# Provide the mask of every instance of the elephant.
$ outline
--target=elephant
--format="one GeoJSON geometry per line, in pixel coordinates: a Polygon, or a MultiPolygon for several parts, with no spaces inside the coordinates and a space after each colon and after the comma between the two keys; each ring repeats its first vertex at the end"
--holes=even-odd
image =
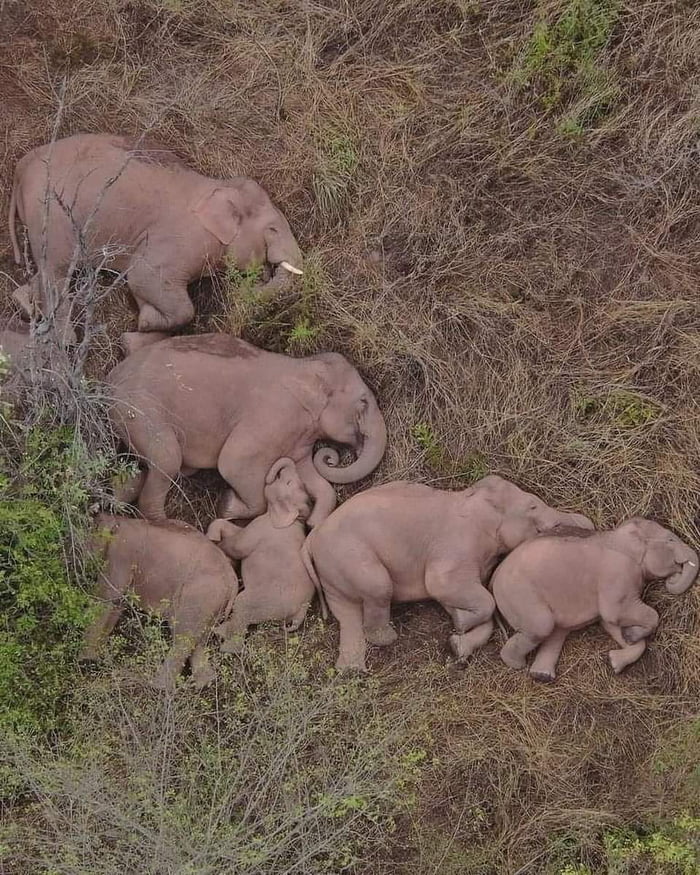
{"type": "Polygon", "coordinates": [[[229,619],[213,630],[223,640],[221,652],[240,652],[248,626],[270,620],[287,621],[286,631],[295,631],[302,623],[315,593],[314,583],[308,574],[301,557],[301,549],[306,537],[305,522],[311,510],[309,497],[291,459],[283,457],[273,465],[266,478],[265,493],[268,511],[242,528],[222,519],[213,520],[207,531],[207,537],[216,542],[222,551],[232,559],[241,560],[241,577],[244,589],[236,601],[229,619]]]}
{"type": "Polygon", "coordinates": [[[315,504],[308,521],[311,528],[332,512],[337,499],[331,483],[351,483],[364,477],[376,468],[383,456],[387,439],[385,423],[373,394],[347,360],[340,354],[327,352],[300,359],[266,351],[224,333],[166,338],[134,350],[106,377],[112,403],[109,414],[118,436],[147,464],[147,472],[126,485],[119,497],[126,502],[138,499],[139,511],[150,520],[165,519],[165,501],[171,482],[179,473],[186,475],[203,468],[217,468],[229,485],[217,509],[217,516],[228,519],[248,519],[265,513],[264,480],[273,463],[281,457],[290,457],[315,504]],[[338,467],[339,455],[331,446],[314,452],[315,441],[323,439],[351,446],[357,454],[356,461],[345,467],[338,467]]]}
{"type": "Polygon", "coordinates": [[[274,273],[261,290],[262,298],[270,298],[296,274],[301,274],[302,254],[284,215],[276,208],[260,185],[248,178],[213,179],[195,172],[167,148],[138,139],[108,134],[77,134],[31,150],[17,163],[10,203],[9,224],[15,262],[21,261],[15,226],[16,215],[27,228],[29,243],[37,271],[31,281],[15,290],[14,297],[30,316],[39,308],[45,317],[53,315],[64,342],[74,342],[68,286],[74,269],[86,264],[124,274],[139,308],[138,331],[172,331],[191,322],[195,312],[187,290],[188,284],[228,263],[242,270],[268,262],[274,273]]]}
{"type": "Polygon", "coordinates": [[[453,620],[455,631],[450,638],[450,647],[460,664],[489,639],[493,628],[494,599],[484,586],[498,558],[539,533],[561,526],[593,527],[591,521],[582,515],[562,512],[499,476],[490,474],[463,491],[448,491],[403,481],[392,482],[354,495],[309,534],[301,556],[322,587],[328,606],[340,624],[340,646],[336,668],[365,671],[366,642],[381,646],[390,644],[398,637],[390,622],[390,603],[435,599],[445,608],[453,620]]]}
{"type": "Polygon", "coordinates": [[[124,595],[131,587],[142,605],[167,619],[173,636],[172,647],[152,683],[155,688],[173,690],[178,676],[189,659],[195,687],[202,688],[215,680],[215,672],[208,659],[205,644],[212,625],[230,614],[238,592],[238,578],[229,561],[205,535],[180,520],[154,524],[144,520],[101,513],[96,518],[97,530],[89,545],[91,552],[105,557],[106,563],[100,575],[100,597],[107,604],[87,630],[79,661],[98,661],[100,646],[116,625],[123,610],[124,595]]]}
{"type": "Polygon", "coordinates": [[[656,628],[659,620],[657,612],[642,601],[642,589],[647,581],[665,578],[667,591],[680,595],[690,587],[698,572],[698,554],[675,535],[657,523],[641,518],[631,518],[614,530],[545,536],[524,543],[506,557],[492,577],[492,588],[498,609],[515,631],[501,650],[501,658],[510,668],[523,669],[530,651],[539,648],[529,672],[534,680],[550,682],[556,678],[556,666],[567,635],[598,620],[620,648],[609,651],[609,661],[616,674],[640,658],[646,648],[646,640],[656,628]]]}

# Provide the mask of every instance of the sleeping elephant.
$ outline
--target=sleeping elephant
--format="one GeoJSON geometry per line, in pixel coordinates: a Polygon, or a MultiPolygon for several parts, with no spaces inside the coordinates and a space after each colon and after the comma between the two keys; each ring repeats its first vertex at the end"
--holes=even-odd
{"type": "Polygon", "coordinates": [[[15,213],[27,227],[29,242],[37,271],[31,282],[15,291],[15,297],[30,315],[39,307],[45,317],[53,316],[65,340],[72,341],[71,306],[67,293],[71,272],[83,263],[124,273],[139,308],[139,331],[170,331],[189,323],[195,314],[187,290],[187,284],[220,267],[225,261],[243,269],[268,262],[275,272],[263,291],[268,298],[300,270],[302,255],[286,219],[256,182],[243,177],[222,180],[205,177],[187,167],[174,153],[160,146],[142,143],[139,139],[102,134],[78,134],[32,150],[17,163],[10,205],[9,226],[16,263],[20,264],[20,250],[15,233],[15,213]]]}
{"type": "Polygon", "coordinates": [[[592,523],[583,515],[561,512],[502,478],[491,474],[464,491],[446,491],[415,483],[395,482],[355,494],[309,535],[302,552],[308,570],[322,587],[328,606],[340,624],[340,650],[336,667],[364,670],[366,641],[380,646],[392,643],[397,636],[390,622],[390,603],[435,599],[448,611],[456,629],[449,642],[458,661],[463,662],[492,635],[494,600],[485,586],[497,559],[527,539],[562,525],[592,528],[592,523]]]}
{"type": "Polygon", "coordinates": [[[105,558],[106,562],[99,579],[103,609],[85,633],[84,646],[79,657],[80,661],[98,661],[101,645],[114,628],[124,608],[124,597],[132,589],[142,606],[167,619],[172,633],[172,646],[152,683],[156,688],[173,689],[179,674],[189,659],[194,685],[201,689],[215,679],[215,672],[208,659],[205,644],[214,623],[228,617],[238,593],[238,579],[228,560],[202,533],[180,521],[152,524],[140,519],[101,514],[96,518],[97,530],[89,546],[92,552],[105,558]]]}
{"type": "Polygon", "coordinates": [[[180,473],[189,474],[202,468],[217,468],[230,487],[219,505],[218,516],[226,519],[249,518],[265,513],[264,481],[273,463],[282,457],[290,457],[315,504],[308,523],[313,526],[331,512],[337,499],[330,483],[351,483],[364,477],[376,468],[383,456],[387,440],[385,424],[373,394],[347,360],[338,353],[323,353],[302,359],[265,351],[223,333],[163,339],[136,349],[106,377],[113,403],[109,415],[120,437],[147,464],[147,473],[126,486],[120,497],[131,502],[137,498],[142,515],[150,519],[165,519],[165,498],[173,479],[180,473]],[[358,456],[348,467],[337,467],[338,455],[331,447],[313,452],[317,440],[328,440],[351,447],[358,456]]]}
{"type": "Polygon", "coordinates": [[[522,545],[505,559],[493,575],[493,592],[499,610],[516,631],[500,651],[503,661],[512,668],[524,668],[527,654],[539,648],[529,673],[535,680],[554,681],[559,656],[568,633],[599,620],[620,648],[608,652],[611,665],[616,674],[644,654],[647,638],[656,628],[659,618],[657,612],[641,600],[644,583],[653,579],[663,579],[670,594],[681,594],[689,588],[698,573],[698,554],[672,533],[655,522],[634,517],[614,530],[542,537],[522,545]]]}

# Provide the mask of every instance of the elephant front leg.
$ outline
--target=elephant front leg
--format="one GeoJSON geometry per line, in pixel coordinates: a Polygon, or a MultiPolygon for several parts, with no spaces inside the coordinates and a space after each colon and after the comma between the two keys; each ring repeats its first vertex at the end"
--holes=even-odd
{"type": "Polygon", "coordinates": [[[645,640],[643,639],[631,645],[626,641],[621,628],[617,625],[603,620],[602,624],[608,635],[620,645],[620,649],[612,650],[608,652],[608,656],[610,664],[615,674],[622,672],[625,668],[639,659],[645,651],[647,645],[645,640]]]}
{"type": "Polygon", "coordinates": [[[83,647],[78,657],[78,662],[97,662],[99,658],[99,651],[102,644],[110,635],[120,618],[123,608],[121,604],[109,604],[92,624],[86,632],[83,647]]]}
{"type": "Polygon", "coordinates": [[[641,601],[638,601],[622,610],[617,624],[621,627],[623,637],[627,643],[634,644],[651,635],[658,626],[659,616],[655,610],[641,601]]]}

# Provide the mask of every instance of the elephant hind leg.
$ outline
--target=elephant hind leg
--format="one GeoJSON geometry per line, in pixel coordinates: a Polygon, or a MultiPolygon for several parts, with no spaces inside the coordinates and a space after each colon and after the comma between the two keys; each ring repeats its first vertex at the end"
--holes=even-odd
{"type": "Polygon", "coordinates": [[[601,621],[606,632],[620,645],[620,649],[611,650],[608,654],[610,664],[615,674],[618,674],[631,664],[638,660],[646,650],[646,640],[643,639],[633,644],[629,644],[624,638],[621,627],[617,625],[606,621],[601,621]]]}
{"type": "Polygon", "coordinates": [[[138,500],[138,506],[145,519],[157,521],[166,519],[165,504],[168,492],[175,479],[180,471],[182,463],[182,452],[176,436],[174,430],[163,430],[147,455],[148,470],[138,500]]]}
{"type": "Polygon", "coordinates": [[[117,623],[122,613],[123,608],[121,604],[111,604],[103,610],[86,632],[83,647],[78,657],[78,662],[97,662],[99,658],[99,650],[101,645],[110,635],[117,623]]]}
{"type": "Polygon", "coordinates": [[[471,656],[473,652],[488,641],[493,631],[492,617],[495,609],[495,602],[492,595],[482,585],[477,573],[459,566],[448,568],[430,567],[426,574],[426,591],[439,602],[452,618],[455,632],[449,638],[450,646],[458,662],[463,663],[471,656]],[[464,580],[465,570],[468,575],[468,581],[465,586],[464,580]]]}
{"type": "Polygon", "coordinates": [[[364,598],[362,605],[364,634],[367,641],[376,646],[387,646],[395,642],[398,636],[391,622],[390,608],[393,591],[393,584],[389,573],[385,567],[374,560],[370,566],[363,567],[363,591],[369,591],[373,595],[364,598]]]}
{"type": "Polygon", "coordinates": [[[562,648],[568,634],[567,629],[555,628],[551,635],[543,641],[539,647],[534,661],[530,668],[529,673],[533,679],[543,682],[552,682],[556,676],[556,666],[560,656],[562,648]]]}
{"type": "Polygon", "coordinates": [[[338,621],[340,628],[339,654],[336,663],[336,667],[339,671],[346,670],[366,671],[365,653],[366,649],[366,641],[363,626],[363,611],[361,602],[355,602],[337,596],[334,592],[326,590],[325,593],[328,606],[334,616],[338,621]]]}
{"type": "Polygon", "coordinates": [[[184,632],[180,632],[174,635],[172,646],[158,672],[151,682],[153,688],[171,691],[175,689],[177,679],[195,648],[196,643],[193,635],[184,632]]]}
{"type": "Polygon", "coordinates": [[[525,668],[527,655],[539,645],[547,636],[543,635],[534,636],[529,633],[517,632],[511,636],[501,650],[500,655],[503,662],[511,668],[519,670],[525,668]]]}
{"type": "Polygon", "coordinates": [[[197,689],[202,689],[215,681],[216,677],[216,673],[209,660],[207,650],[203,643],[199,642],[190,656],[190,663],[193,683],[197,689]]]}

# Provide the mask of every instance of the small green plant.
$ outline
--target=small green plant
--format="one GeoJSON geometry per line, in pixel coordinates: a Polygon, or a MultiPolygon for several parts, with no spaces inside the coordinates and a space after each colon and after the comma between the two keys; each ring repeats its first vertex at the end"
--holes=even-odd
{"type": "Polygon", "coordinates": [[[308,353],[313,349],[315,341],[322,330],[321,326],[313,325],[307,317],[302,317],[296,321],[287,339],[286,350],[290,353],[308,353]]]}
{"type": "Polygon", "coordinates": [[[604,394],[594,394],[584,389],[576,389],[571,396],[571,404],[578,419],[585,421],[604,421],[622,429],[638,428],[653,422],[659,418],[662,409],[657,403],[627,390],[613,389],[604,394]]]}
{"type": "Polygon", "coordinates": [[[229,293],[238,297],[242,297],[254,302],[257,296],[257,287],[261,282],[263,274],[263,265],[252,265],[244,269],[239,269],[233,260],[229,259],[226,264],[225,275],[229,293]]]}
{"type": "Polygon", "coordinates": [[[329,220],[336,221],[341,218],[348,199],[351,184],[358,166],[358,158],[356,146],[348,134],[336,131],[332,131],[320,139],[318,162],[313,177],[313,188],[321,214],[329,220]]]}
{"type": "Polygon", "coordinates": [[[609,40],[619,15],[619,3],[615,0],[567,0],[557,17],[552,20],[542,19],[536,24],[520,61],[511,72],[512,79],[523,87],[532,87],[542,108],[547,112],[559,110],[569,104],[569,110],[555,125],[559,133],[567,137],[579,137],[588,126],[610,109],[617,95],[617,88],[609,70],[600,65],[600,57],[609,40]]]}
{"type": "Polygon", "coordinates": [[[489,470],[487,462],[481,453],[474,451],[461,458],[454,458],[442,444],[429,424],[422,422],[414,425],[412,429],[412,435],[424,452],[426,461],[432,468],[439,472],[463,480],[467,485],[487,475],[489,470]]]}
{"type": "Polygon", "coordinates": [[[622,873],[628,871],[627,864],[642,863],[646,860],[651,860],[656,865],[655,872],[671,875],[696,875],[700,868],[700,858],[698,851],[700,836],[700,819],[684,814],[673,819],[670,823],[662,825],[655,829],[634,831],[627,829],[606,831],[603,838],[607,855],[612,867],[609,871],[622,873]]]}

